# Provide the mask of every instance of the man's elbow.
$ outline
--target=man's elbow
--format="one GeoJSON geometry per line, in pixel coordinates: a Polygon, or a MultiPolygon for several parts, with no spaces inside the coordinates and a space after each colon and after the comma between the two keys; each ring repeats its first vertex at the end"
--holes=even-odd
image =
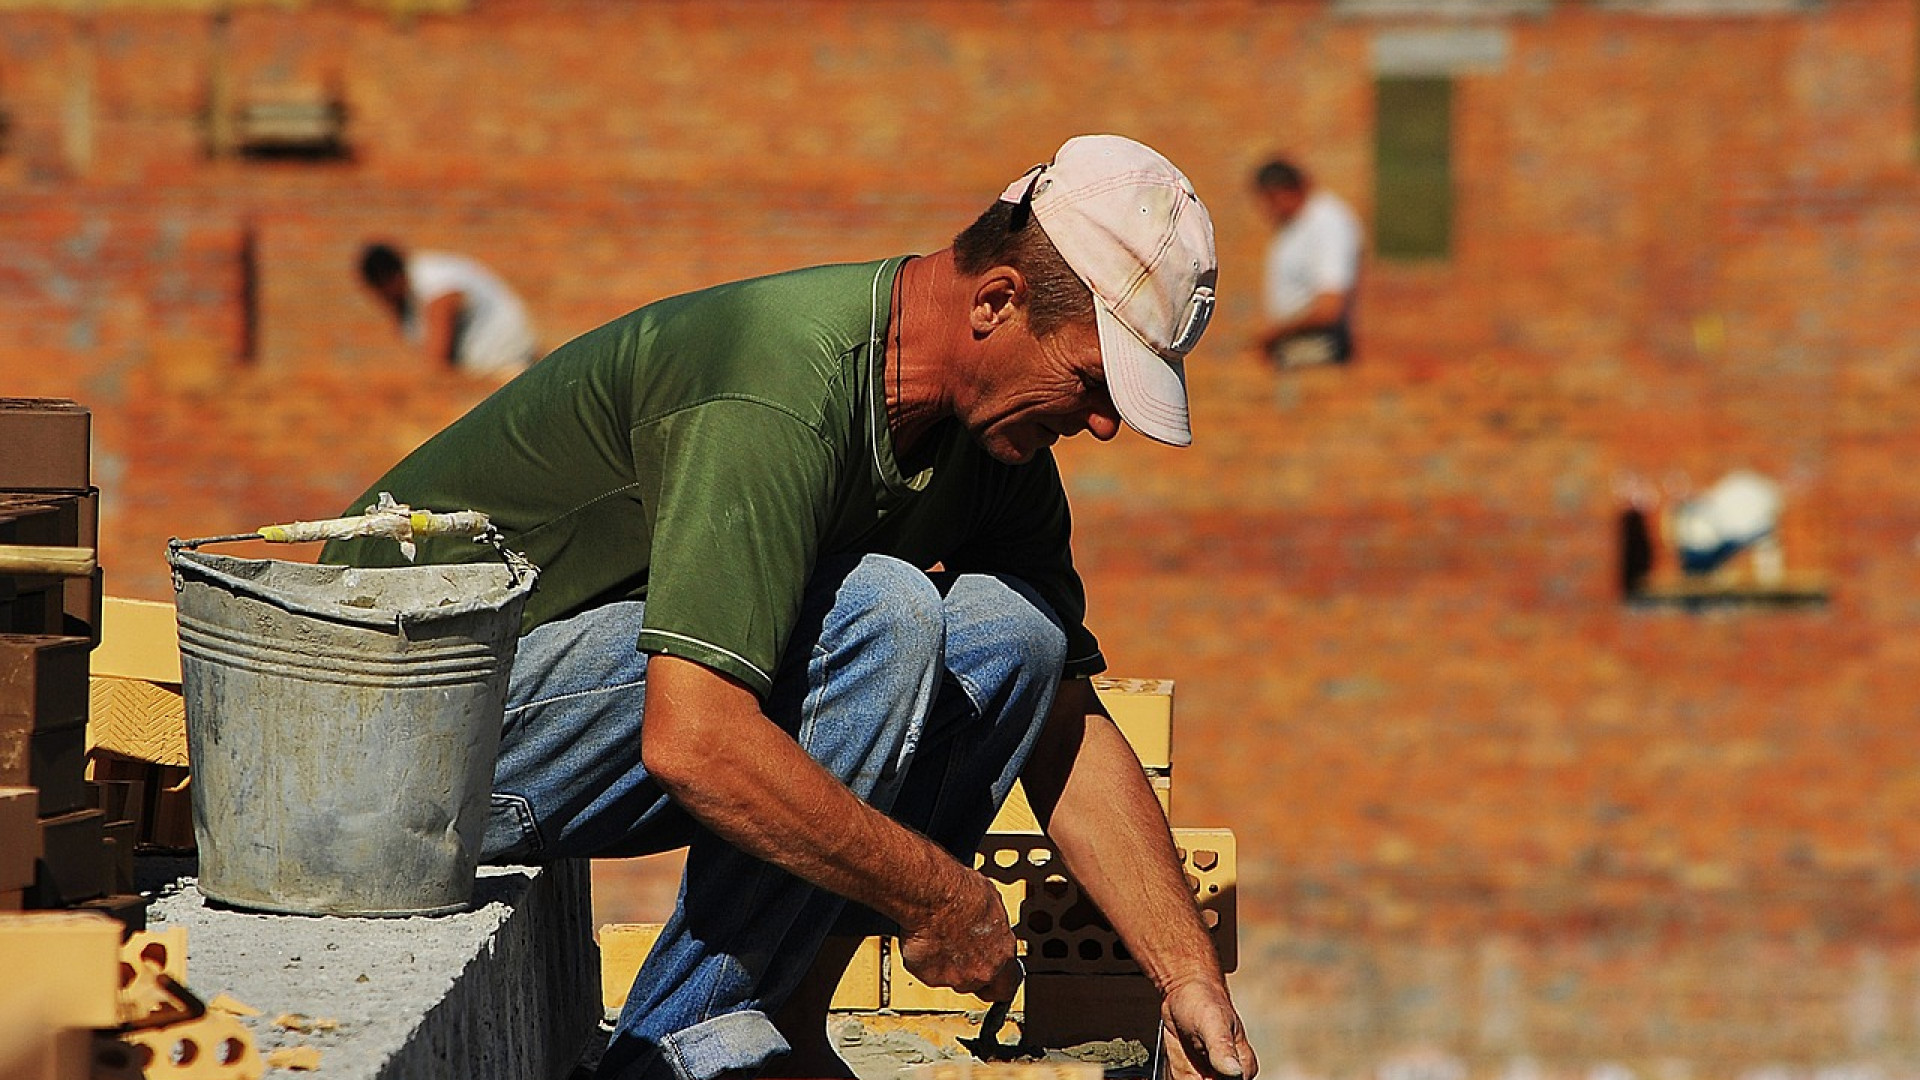
{"type": "Polygon", "coordinates": [[[713,757],[698,732],[675,729],[670,731],[647,730],[642,738],[641,759],[646,772],[671,795],[676,795],[698,782],[699,776],[711,774],[713,757]]]}

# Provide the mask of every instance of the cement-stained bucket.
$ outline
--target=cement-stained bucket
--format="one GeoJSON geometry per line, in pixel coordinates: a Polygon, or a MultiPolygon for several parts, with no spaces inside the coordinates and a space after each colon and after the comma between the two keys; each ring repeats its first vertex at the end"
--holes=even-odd
{"type": "Polygon", "coordinates": [[[444,913],[463,909],[471,900],[520,615],[535,575],[497,562],[365,570],[173,550],[168,557],[174,571],[200,888],[208,898],[234,906],[282,913],[378,916],[444,913]]]}

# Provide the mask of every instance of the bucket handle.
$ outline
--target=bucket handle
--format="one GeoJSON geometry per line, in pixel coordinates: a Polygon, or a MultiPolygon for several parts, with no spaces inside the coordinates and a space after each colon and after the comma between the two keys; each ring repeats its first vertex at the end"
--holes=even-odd
{"type": "Polygon", "coordinates": [[[207,544],[247,541],[293,543],[369,537],[385,537],[396,540],[409,563],[415,558],[415,537],[464,536],[493,547],[505,563],[513,586],[534,570],[530,561],[522,554],[507,548],[504,537],[484,513],[471,510],[444,512],[416,509],[395,501],[389,492],[381,491],[375,504],[368,506],[362,515],[263,526],[252,532],[187,539],[169,538],[168,551],[192,550],[207,544]]]}

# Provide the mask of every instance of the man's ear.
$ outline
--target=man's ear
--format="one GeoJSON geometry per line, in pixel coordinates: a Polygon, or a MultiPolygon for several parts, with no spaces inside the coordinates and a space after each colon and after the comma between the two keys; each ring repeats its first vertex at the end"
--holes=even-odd
{"type": "Polygon", "coordinates": [[[1018,319],[1024,320],[1029,294],[1028,284],[1020,270],[1008,265],[1000,265],[988,270],[977,279],[970,311],[971,329],[976,337],[984,337],[1000,327],[1018,319]]]}

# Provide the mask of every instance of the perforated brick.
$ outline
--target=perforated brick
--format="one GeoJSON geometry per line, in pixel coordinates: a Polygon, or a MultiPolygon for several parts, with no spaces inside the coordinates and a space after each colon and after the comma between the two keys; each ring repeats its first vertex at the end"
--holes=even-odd
{"type": "MultiPolygon", "coordinates": [[[[996,882],[1020,888],[1021,901],[1013,921],[1023,943],[1028,971],[1082,974],[1126,974],[1140,971],[1105,919],[1068,876],[1052,845],[1042,837],[1026,834],[988,834],[975,865],[996,882]]],[[[1237,964],[1236,884],[1237,856],[1232,831],[1176,828],[1173,834],[1182,865],[1225,970],[1232,971],[1237,964]]]]}

